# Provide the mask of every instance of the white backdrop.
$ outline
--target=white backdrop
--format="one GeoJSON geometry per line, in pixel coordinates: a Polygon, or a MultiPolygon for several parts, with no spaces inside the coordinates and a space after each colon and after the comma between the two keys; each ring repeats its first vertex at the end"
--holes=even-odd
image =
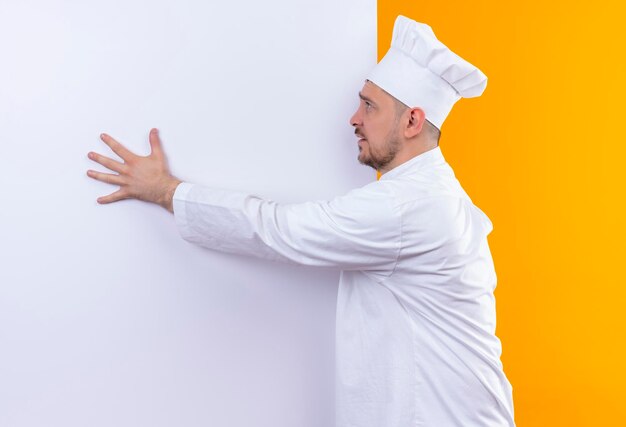
{"type": "Polygon", "coordinates": [[[87,169],[106,170],[85,157],[90,150],[117,158],[98,137],[104,131],[138,154],[149,154],[148,130],[158,127],[173,174],[186,181],[249,191],[284,203],[329,198],[376,179],[373,171],[357,163],[358,147],[348,120],[355,108],[364,77],[376,61],[376,0],[280,0],[232,2],[117,0],[94,2],[63,0],[0,0],[0,145],[2,149],[0,217],[0,426],[229,426],[328,426],[332,421],[334,318],[337,271],[287,265],[222,254],[193,246],[180,238],[172,215],[159,207],[128,200],[109,205],[97,205],[96,198],[118,189],[85,176],[87,169]]]}

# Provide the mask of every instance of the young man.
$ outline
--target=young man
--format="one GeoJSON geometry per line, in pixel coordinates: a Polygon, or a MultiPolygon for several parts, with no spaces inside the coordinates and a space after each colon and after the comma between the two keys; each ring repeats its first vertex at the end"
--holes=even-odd
{"type": "Polygon", "coordinates": [[[160,204],[174,214],[181,235],[187,240],[212,249],[313,266],[329,266],[341,269],[337,309],[336,345],[337,351],[337,426],[382,427],[514,426],[512,391],[500,361],[501,343],[495,335],[495,299],[496,276],[487,240],[493,226],[487,216],[476,207],[460,185],[438,146],[439,129],[458,98],[480,96],[486,87],[486,76],[438,41],[430,27],[401,16],[396,19],[391,49],[370,74],[359,94],[361,103],[350,121],[359,139],[359,161],[382,172],[381,179],[329,201],[282,205],[245,193],[205,187],[181,181],[171,175],[155,128],[150,133],[151,154],[146,157],[135,156],[107,134],[102,136],[103,141],[124,160],[124,164],[91,152],[88,157],[119,174],[87,173],[93,178],[120,186],[119,191],[97,200],[102,204],[132,198],[160,204]]]}

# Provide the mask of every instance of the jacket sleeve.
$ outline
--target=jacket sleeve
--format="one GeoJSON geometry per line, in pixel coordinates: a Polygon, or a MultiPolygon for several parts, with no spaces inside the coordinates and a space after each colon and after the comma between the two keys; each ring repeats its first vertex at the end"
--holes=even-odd
{"type": "Polygon", "coordinates": [[[311,266],[334,267],[346,270],[392,271],[397,261],[401,242],[400,215],[394,211],[388,195],[377,181],[328,201],[316,201],[293,204],[281,204],[242,192],[219,189],[183,182],[176,189],[173,200],[174,215],[179,232],[185,240],[210,249],[311,266]]]}

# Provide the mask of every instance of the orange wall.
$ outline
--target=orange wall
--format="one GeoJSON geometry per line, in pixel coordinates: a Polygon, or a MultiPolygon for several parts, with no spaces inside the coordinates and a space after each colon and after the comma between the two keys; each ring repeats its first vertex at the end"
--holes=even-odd
{"type": "Polygon", "coordinates": [[[479,98],[459,100],[442,127],[441,149],[473,201],[491,218],[495,228],[489,238],[498,276],[497,299],[497,334],[503,342],[502,362],[513,387],[517,426],[626,426],[625,356],[626,328],[625,232],[626,140],[623,128],[626,79],[626,15],[605,2],[527,0],[522,2],[448,0],[444,2],[378,0],[379,59],[389,47],[394,19],[399,13],[430,25],[440,40],[483,71],[489,78],[485,93],[479,98]]]}

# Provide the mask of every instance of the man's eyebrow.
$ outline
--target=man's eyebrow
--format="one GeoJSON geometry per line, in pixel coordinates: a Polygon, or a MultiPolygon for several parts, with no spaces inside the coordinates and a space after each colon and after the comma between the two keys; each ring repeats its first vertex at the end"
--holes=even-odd
{"type": "Polygon", "coordinates": [[[365,96],[360,92],[359,93],[359,97],[363,100],[375,105],[376,103],[374,102],[369,98],[365,96]]]}

